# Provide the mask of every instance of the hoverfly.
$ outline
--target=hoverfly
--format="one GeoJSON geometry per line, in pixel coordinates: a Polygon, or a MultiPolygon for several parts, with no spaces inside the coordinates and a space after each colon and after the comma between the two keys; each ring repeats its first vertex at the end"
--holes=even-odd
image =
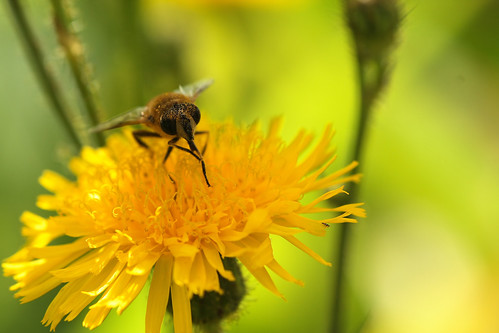
{"type": "Polygon", "coordinates": [[[136,130],[132,132],[134,138],[140,146],[147,149],[150,147],[143,141],[143,137],[168,138],[168,148],[162,162],[165,163],[174,147],[193,155],[201,164],[206,184],[211,187],[206,174],[206,169],[203,157],[205,146],[202,154],[198,149],[194,142],[194,136],[198,134],[208,134],[208,131],[195,131],[195,127],[199,123],[201,115],[199,109],[194,103],[199,94],[209,87],[213,83],[213,79],[207,79],[185,86],[180,86],[176,91],[164,93],[155,97],[145,107],[139,107],[118,116],[98,125],[90,130],[93,132],[97,132],[116,128],[128,125],[141,124],[145,125],[154,131],[142,130],[136,130]],[[182,138],[188,142],[189,149],[176,144],[182,138]]]}

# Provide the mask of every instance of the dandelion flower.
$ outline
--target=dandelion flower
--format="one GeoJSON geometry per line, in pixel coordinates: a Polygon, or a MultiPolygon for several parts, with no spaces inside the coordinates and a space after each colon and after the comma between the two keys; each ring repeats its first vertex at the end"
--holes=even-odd
{"type": "Polygon", "coordinates": [[[162,159],[168,140],[150,139],[151,151],[136,146],[130,131],[110,136],[105,147],[96,149],[87,147],[69,165],[76,178],[73,182],[52,171],[45,171],[40,179],[40,184],[53,194],[40,195],[36,204],[42,209],[56,212],[55,216],[44,218],[29,212],[22,213],[21,220],[24,224],[22,232],[27,239],[26,245],[3,263],[4,275],[13,276],[17,283],[11,287],[23,303],[31,301],[53,289],[62,286],[48,307],[42,322],[53,331],[62,319],[70,321],[88,307],[83,325],[91,329],[99,326],[114,307],[121,314],[141,291],[151,275],[146,314],[146,332],[160,332],[169,299],[173,309],[173,321],[176,332],[192,332],[191,299],[215,292],[222,294],[221,280],[234,281],[233,271],[224,267],[226,258],[239,261],[266,289],[282,297],[269,274],[269,270],[286,280],[302,285],[274,259],[271,236],[280,236],[321,263],[331,265],[297,239],[296,234],[304,232],[323,237],[328,223],[355,222],[354,216],[363,216],[364,212],[359,203],[330,208],[318,207],[320,203],[343,192],[342,183],[358,180],[359,175],[347,176],[356,163],[326,176],[325,171],[335,159],[330,144],[334,132],[328,127],[320,140],[305,154],[312,141],[311,135],[301,131],[288,146],[279,138],[280,121],[273,121],[266,136],[256,124],[243,130],[231,123],[211,124],[209,141],[205,154],[208,176],[213,186],[206,186],[199,162],[188,154],[178,151],[163,166],[162,159]],[[302,195],[315,190],[327,190],[306,205],[301,203],[302,195]],[[316,220],[302,215],[317,212],[333,212],[327,220],[316,220]],[[53,241],[63,236],[70,241],[54,246],[53,241]]]}

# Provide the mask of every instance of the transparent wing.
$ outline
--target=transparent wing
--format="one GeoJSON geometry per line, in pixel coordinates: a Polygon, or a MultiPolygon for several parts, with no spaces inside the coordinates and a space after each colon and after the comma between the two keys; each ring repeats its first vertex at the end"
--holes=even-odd
{"type": "Polygon", "coordinates": [[[179,86],[179,88],[173,92],[175,92],[180,93],[193,98],[194,100],[198,97],[200,93],[207,89],[214,81],[214,80],[210,78],[211,79],[206,79],[195,82],[195,83],[184,86],[179,86]]]}
{"type": "Polygon", "coordinates": [[[89,129],[90,132],[98,132],[116,128],[128,125],[139,124],[144,122],[142,115],[146,108],[147,107],[138,107],[115,117],[94,127],[89,129]]]}

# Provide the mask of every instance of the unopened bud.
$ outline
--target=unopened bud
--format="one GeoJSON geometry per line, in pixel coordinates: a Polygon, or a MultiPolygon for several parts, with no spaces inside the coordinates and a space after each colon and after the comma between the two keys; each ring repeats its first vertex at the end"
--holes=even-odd
{"type": "Polygon", "coordinates": [[[396,0],[345,0],[345,7],[347,22],[349,27],[352,32],[354,41],[355,42],[358,54],[361,58],[368,59],[377,59],[386,55],[395,43],[397,33],[401,20],[400,8],[396,0]]]}
{"type": "MultiPolygon", "coordinates": [[[[220,288],[224,293],[212,291],[204,293],[203,297],[194,294],[191,300],[191,304],[192,322],[200,328],[204,332],[213,332],[217,331],[216,327],[220,327],[223,320],[236,313],[242,300],[246,294],[245,282],[237,259],[233,258],[224,258],[222,261],[226,270],[231,271],[235,279],[232,281],[226,279],[219,275],[220,288]]],[[[172,313],[171,301],[170,300],[167,310],[172,313]]]]}

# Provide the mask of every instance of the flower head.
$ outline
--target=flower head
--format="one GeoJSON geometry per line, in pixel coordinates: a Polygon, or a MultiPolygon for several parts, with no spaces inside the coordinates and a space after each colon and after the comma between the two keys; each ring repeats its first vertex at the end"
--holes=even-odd
{"type": "MultiPolygon", "coordinates": [[[[260,283],[275,294],[281,296],[268,272],[269,269],[286,280],[301,284],[274,259],[271,235],[280,236],[321,263],[330,265],[295,236],[302,231],[319,236],[325,235],[326,224],[340,222],[355,222],[351,215],[363,216],[364,212],[358,203],[330,208],[318,207],[319,203],[343,192],[342,182],[358,180],[358,175],[346,176],[356,163],[334,173],[323,175],[334,159],[330,144],[333,134],[330,126],[316,145],[304,156],[303,152],[311,144],[312,136],[301,131],[288,146],[279,137],[279,121],[273,121],[268,135],[264,136],[257,125],[242,130],[231,123],[210,125],[210,135],[205,154],[208,176],[213,186],[207,188],[198,160],[178,150],[163,166],[162,157],[167,147],[167,140],[150,139],[151,151],[138,147],[129,133],[111,135],[105,147],[96,149],[87,147],[69,165],[77,180],[71,181],[51,171],[44,172],[39,182],[53,194],[40,196],[37,203],[40,208],[57,212],[55,216],[46,219],[26,211],[21,217],[27,242],[23,248],[3,263],[4,274],[13,276],[17,283],[11,287],[24,304],[63,284],[47,310],[42,322],[53,330],[63,318],[68,322],[89,306],[83,325],[91,329],[99,326],[113,307],[120,313],[135,299],[152,274],[146,313],[146,332],[159,332],[170,296],[173,309],[175,331],[188,332],[192,330],[190,300],[193,295],[203,296],[208,292],[222,292],[219,276],[229,281],[235,279],[231,271],[224,267],[222,258],[237,258],[260,283]],[[300,202],[304,194],[315,190],[328,190],[307,205],[300,202]],[[301,214],[332,211],[333,216],[325,220],[314,220],[301,214]],[[73,238],[64,245],[53,245],[52,241],[62,236],[73,238]]],[[[195,139],[204,145],[201,135],[195,139]]]]}

